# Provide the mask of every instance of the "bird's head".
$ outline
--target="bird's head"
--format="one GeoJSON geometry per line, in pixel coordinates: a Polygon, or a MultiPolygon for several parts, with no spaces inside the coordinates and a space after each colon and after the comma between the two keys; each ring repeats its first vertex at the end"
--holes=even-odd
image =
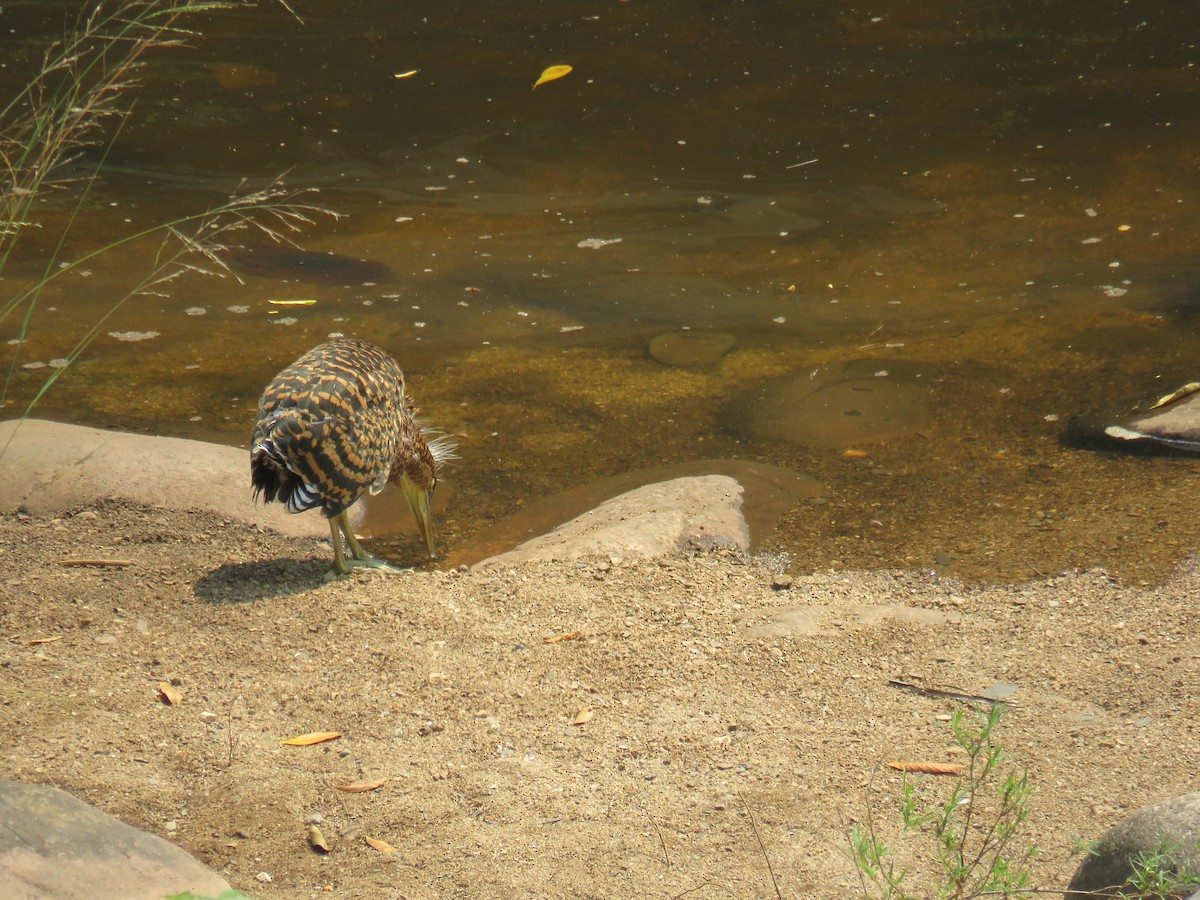
{"type": "Polygon", "coordinates": [[[432,500],[440,469],[448,460],[457,458],[453,436],[439,433],[431,437],[431,432],[422,428],[420,441],[395,480],[414,515],[430,556],[435,557],[431,512],[432,500]]]}

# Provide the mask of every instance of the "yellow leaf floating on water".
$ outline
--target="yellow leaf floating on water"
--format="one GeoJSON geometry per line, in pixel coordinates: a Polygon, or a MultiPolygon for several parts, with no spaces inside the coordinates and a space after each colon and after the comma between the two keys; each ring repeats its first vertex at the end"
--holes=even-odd
{"type": "Polygon", "coordinates": [[[312,732],[295,737],[283,740],[282,743],[286,745],[299,746],[308,746],[337,739],[341,737],[343,733],[337,732],[312,732]]]}
{"type": "Polygon", "coordinates": [[[542,84],[562,78],[571,72],[573,67],[569,65],[553,65],[544,70],[533,86],[534,89],[542,84]]]}
{"type": "Polygon", "coordinates": [[[317,301],[314,299],[271,299],[267,302],[272,305],[281,306],[308,306],[315,305],[317,301]]]}
{"type": "Polygon", "coordinates": [[[1156,409],[1166,405],[1200,390],[1200,382],[1190,382],[1175,391],[1159,399],[1151,408],[1156,409]]]}
{"type": "Polygon", "coordinates": [[[403,79],[408,78],[418,73],[419,71],[418,69],[414,69],[405,72],[393,74],[395,79],[403,79]]]}

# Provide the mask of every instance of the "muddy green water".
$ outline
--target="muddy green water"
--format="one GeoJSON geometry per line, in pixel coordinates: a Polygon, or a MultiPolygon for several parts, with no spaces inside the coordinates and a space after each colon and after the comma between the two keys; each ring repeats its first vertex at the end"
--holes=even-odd
{"type": "MultiPolygon", "coordinates": [[[[1200,8],[1193,3],[994,3],[692,2],[300,2],[303,26],[271,7],[211,19],[192,47],[153,58],[135,109],[67,246],[76,256],[129,228],[214,204],[244,178],[258,184],[281,172],[345,218],[308,229],[303,246],[385,264],[391,278],[296,280],[283,266],[235,278],[187,278],[167,296],[131,300],[102,325],[103,334],[37,407],[39,416],[245,445],[259,391],[277,369],[333,332],[373,339],[396,353],[426,420],[465,435],[438,520],[442,544],[455,545],[524,504],[623,471],[715,456],[767,461],[818,477],[828,492],[792,510],[761,544],[800,570],[856,566],[922,567],[974,579],[1026,579],[1072,567],[1105,566],[1130,579],[1158,579],[1200,542],[1195,506],[1198,466],[1188,457],[1130,457],[1064,446],[1059,436],[1070,417],[1117,397],[1200,379],[1200,270],[1196,263],[1200,191],[1200,8]],[[917,374],[931,421],[898,437],[847,447],[753,435],[731,425],[770,380],[858,361],[917,374]],[[684,328],[733,334],[735,347],[714,363],[666,366],[647,353],[654,336],[684,328]],[[556,63],[575,67],[569,76],[530,90],[540,71],[556,63]],[[148,341],[121,341],[111,333],[158,332],[148,341]],[[308,306],[276,306],[270,300],[315,300],[308,306]]],[[[57,360],[106,312],[154,250],[145,246],[99,259],[43,297],[20,353],[5,412],[18,415],[57,360]]],[[[0,19],[5,78],[12,78],[73,4],[6,4],[0,19]]],[[[47,226],[6,268],[5,297],[38,271],[53,229],[47,226]]],[[[44,203],[46,226],[60,225],[70,208],[69,190],[44,203]]],[[[416,541],[401,536],[389,553],[418,557],[416,541]]],[[[0,322],[4,342],[20,323],[0,322]]]]}

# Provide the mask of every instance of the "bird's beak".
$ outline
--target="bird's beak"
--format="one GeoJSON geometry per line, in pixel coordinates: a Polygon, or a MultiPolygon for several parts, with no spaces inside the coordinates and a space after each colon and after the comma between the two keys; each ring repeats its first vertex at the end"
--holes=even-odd
{"type": "Polygon", "coordinates": [[[399,480],[399,485],[409,506],[413,513],[431,558],[435,555],[430,509],[433,492],[432,488],[423,490],[405,474],[399,480]]]}

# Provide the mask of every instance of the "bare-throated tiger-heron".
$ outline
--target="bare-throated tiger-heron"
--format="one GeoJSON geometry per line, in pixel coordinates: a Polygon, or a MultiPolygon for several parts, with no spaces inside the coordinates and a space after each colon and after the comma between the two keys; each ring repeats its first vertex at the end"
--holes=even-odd
{"type": "Polygon", "coordinates": [[[281,502],[291,514],[319,508],[331,525],[335,572],[346,575],[353,567],[400,571],[368,554],[353,533],[346,510],[365,493],[378,494],[390,481],[398,485],[414,515],[431,557],[435,555],[430,506],[440,468],[455,455],[453,439],[424,427],[415,418],[416,411],[405,386],[404,375],[395,359],[376,345],[359,339],[340,338],[318,345],[281,371],[263,391],[251,437],[251,479],[255,498],[281,502]],[[349,560],[343,550],[343,536],[350,553],[349,560]]]}

